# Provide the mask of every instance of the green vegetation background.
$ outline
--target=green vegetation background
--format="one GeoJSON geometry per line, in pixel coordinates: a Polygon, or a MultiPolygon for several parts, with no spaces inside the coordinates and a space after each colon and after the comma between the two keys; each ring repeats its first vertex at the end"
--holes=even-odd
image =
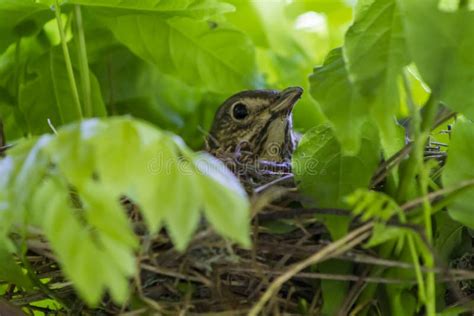
{"type": "MultiPolygon", "coordinates": [[[[191,151],[200,149],[217,106],[230,95],[241,90],[260,88],[280,89],[298,84],[306,91],[294,112],[295,129],[305,134],[293,162],[298,185],[320,207],[348,207],[377,224],[369,245],[385,256],[411,262],[417,269],[408,271],[388,270],[400,277],[417,277],[417,285],[385,286],[386,311],[394,315],[409,315],[423,307],[429,316],[444,309],[443,285],[437,283],[433,272],[421,272],[420,266],[432,268],[457,256],[473,226],[474,127],[470,119],[474,118],[474,1],[457,0],[296,0],[292,1],[198,0],[124,1],[103,0],[0,0],[0,113],[8,143],[15,145],[0,162],[0,256],[3,260],[0,278],[29,289],[33,284],[13,259],[24,256],[29,227],[38,227],[49,240],[65,271],[87,303],[96,304],[106,288],[118,303],[128,295],[127,278],[136,272],[134,251],[140,247],[117,200],[122,194],[132,197],[141,206],[151,233],[165,225],[178,249],[184,249],[198,224],[201,210],[219,233],[244,245],[249,245],[249,202],[237,180],[224,171],[206,167],[220,164],[211,157],[191,151]],[[385,191],[377,193],[367,190],[382,157],[388,159],[405,147],[405,132],[395,119],[413,116],[407,159],[402,159],[387,173],[385,191]],[[431,133],[439,103],[460,114],[450,137],[442,136],[439,129],[431,133]],[[450,144],[448,160],[445,166],[423,160],[425,145],[430,137],[450,144]],[[150,164],[160,154],[173,163],[169,175],[150,173],[150,164]],[[422,226],[424,239],[414,231],[385,225],[389,218],[422,226]],[[71,184],[82,203],[80,210],[68,199],[71,184]],[[309,159],[318,161],[316,173],[305,170],[309,159]],[[409,215],[403,207],[412,202],[421,201],[409,215]],[[175,164],[183,160],[189,172],[183,175],[175,164]],[[430,191],[443,196],[441,203],[430,200],[430,191]],[[77,265],[77,256],[95,264],[77,265]],[[127,113],[134,117],[106,118],[127,113]],[[95,228],[94,239],[88,227],[95,228]]],[[[328,315],[337,310],[348,285],[330,281],[323,283],[324,310],[328,315]]],[[[347,234],[350,219],[322,217],[334,240],[347,234]]],[[[367,301],[380,295],[369,285],[359,299],[367,301]]]]}

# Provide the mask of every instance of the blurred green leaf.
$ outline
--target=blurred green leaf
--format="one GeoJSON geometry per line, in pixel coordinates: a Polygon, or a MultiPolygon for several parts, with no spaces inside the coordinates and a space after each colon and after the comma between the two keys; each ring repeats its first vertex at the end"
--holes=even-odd
{"type": "MultiPolygon", "coordinates": [[[[200,184],[199,178],[196,176],[196,172],[190,162],[185,160],[179,160],[177,164],[177,170],[176,179],[174,184],[174,188],[169,188],[167,193],[174,195],[174,207],[166,215],[166,219],[167,227],[178,250],[184,250],[191,238],[199,223],[200,218],[201,204],[209,197],[203,196],[202,191],[206,190],[200,184]],[[170,189],[174,189],[177,194],[172,194],[170,189]]],[[[223,212],[223,208],[219,211],[223,212]]]]}
{"type": "Polygon", "coordinates": [[[398,0],[403,18],[409,51],[424,81],[429,85],[435,96],[453,110],[462,113],[473,120],[474,116],[474,98],[467,91],[474,91],[474,78],[472,74],[474,70],[474,21],[474,11],[468,9],[466,0],[466,5],[453,12],[445,12],[438,10],[438,0],[398,0]]]}
{"type": "Polygon", "coordinates": [[[400,227],[388,226],[383,223],[376,223],[372,232],[372,236],[366,244],[365,247],[370,248],[378,246],[391,240],[395,240],[400,243],[403,242],[408,232],[410,231],[405,228],[400,227]]]}
{"type": "Polygon", "coordinates": [[[250,0],[232,0],[226,1],[239,8],[233,12],[226,15],[226,17],[231,23],[251,37],[252,41],[256,46],[268,48],[269,46],[268,35],[265,31],[264,22],[254,2],[250,0]]]}
{"type": "Polygon", "coordinates": [[[124,208],[120,203],[122,196],[128,196],[140,206],[149,230],[154,234],[162,225],[166,226],[173,242],[178,250],[184,250],[199,223],[201,211],[220,234],[244,245],[249,246],[249,204],[245,192],[236,178],[221,162],[205,154],[193,154],[179,138],[156,129],[152,126],[130,118],[114,118],[106,120],[93,119],[61,127],[55,136],[49,135],[19,143],[0,164],[0,172],[4,176],[0,182],[0,214],[2,221],[0,225],[0,241],[4,242],[9,230],[18,225],[33,225],[42,229],[65,273],[88,304],[97,304],[107,288],[115,302],[124,302],[129,293],[128,279],[137,271],[134,252],[138,246],[138,242],[124,208]]]}
{"type": "Polygon", "coordinates": [[[360,216],[363,221],[367,221],[374,218],[386,221],[395,215],[399,215],[400,218],[404,218],[403,212],[397,203],[389,196],[381,192],[378,192],[366,189],[358,189],[345,198],[345,201],[352,207],[352,211],[355,215],[360,216]]]}
{"type": "Polygon", "coordinates": [[[70,3],[79,4],[87,6],[96,6],[114,8],[118,8],[132,10],[141,10],[158,11],[177,10],[181,10],[185,9],[192,3],[197,0],[159,0],[161,1],[151,0],[138,1],[132,0],[65,0],[64,3],[70,3]]]}
{"type": "Polygon", "coordinates": [[[206,217],[214,227],[219,234],[230,238],[236,240],[244,246],[249,248],[250,244],[249,232],[250,222],[249,203],[246,197],[247,196],[240,183],[230,171],[223,163],[212,156],[204,153],[196,157],[195,163],[201,174],[200,180],[203,193],[205,211],[206,217]]]}
{"type": "Polygon", "coordinates": [[[130,197],[140,205],[147,224],[152,233],[157,232],[166,216],[178,209],[178,203],[180,203],[180,177],[178,167],[178,152],[173,143],[166,137],[151,140],[150,145],[141,149],[140,156],[143,162],[137,166],[134,180],[132,182],[130,197]],[[137,188],[141,184],[140,190],[137,188]]]}
{"type": "Polygon", "coordinates": [[[4,51],[11,43],[16,42],[19,38],[33,35],[38,32],[46,21],[54,16],[54,13],[50,10],[46,10],[48,7],[38,3],[34,0],[5,0],[0,2],[0,35],[0,53],[3,53],[4,51]]]}
{"type": "Polygon", "coordinates": [[[8,240],[2,237],[0,240],[0,280],[10,282],[20,287],[27,289],[31,289],[31,282],[18,264],[15,260],[12,255],[12,249],[9,249],[8,244],[8,240]]]}
{"type": "Polygon", "coordinates": [[[35,213],[44,212],[38,221],[57,255],[65,273],[73,282],[78,291],[88,304],[97,304],[105,288],[110,288],[114,299],[119,302],[125,300],[128,290],[128,283],[127,278],[132,276],[135,268],[133,254],[129,248],[119,243],[114,243],[114,247],[110,247],[110,240],[99,230],[91,231],[81,223],[70,202],[67,184],[57,178],[51,178],[44,181],[41,186],[37,188],[33,198],[34,202],[32,209],[35,213]],[[128,262],[133,263],[126,271],[121,267],[128,262]]]}

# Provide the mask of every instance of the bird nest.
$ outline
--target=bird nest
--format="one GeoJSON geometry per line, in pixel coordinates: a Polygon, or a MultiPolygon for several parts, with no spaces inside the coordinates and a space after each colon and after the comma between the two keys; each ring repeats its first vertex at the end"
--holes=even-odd
{"type": "MultiPolygon", "coordinates": [[[[165,230],[154,236],[148,234],[137,206],[129,202],[124,203],[142,245],[138,260],[142,271],[129,283],[132,291],[129,301],[120,307],[106,296],[99,306],[93,309],[86,306],[76,294],[70,282],[65,278],[48,244],[41,240],[29,240],[28,263],[39,279],[49,278],[49,289],[32,293],[26,293],[12,287],[7,290],[5,298],[15,305],[54,314],[58,312],[31,303],[50,297],[60,302],[67,302],[70,314],[110,315],[139,315],[152,313],[176,315],[181,313],[194,314],[217,312],[229,312],[233,315],[255,313],[271,314],[277,313],[318,315],[322,305],[321,280],[349,281],[351,287],[340,309],[341,315],[348,314],[360,292],[368,283],[385,284],[416,283],[415,279],[402,281],[394,278],[374,277],[369,273],[373,267],[414,269],[412,264],[378,257],[376,253],[360,246],[371,234],[372,224],[353,220],[350,233],[336,242],[331,242],[328,232],[322,223],[315,219],[315,214],[328,214],[336,216],[350,216],[348,210],[303,208],[302,198],[293,184],[290,169],[276,169],[265,172],[240,175],[247,188],[252,188],[252,248],[246,249],[221,238],[204,221],[185,252],[177,252],[165,230]],[[329,259],[347,262],[353,267],[351,274],[324,273],[315,269],[315,264],[329,259]]],[[[472,276],[471,272],[454,268],[437,271],[440,277],[455,282],[456,278],[472,276]]]]}

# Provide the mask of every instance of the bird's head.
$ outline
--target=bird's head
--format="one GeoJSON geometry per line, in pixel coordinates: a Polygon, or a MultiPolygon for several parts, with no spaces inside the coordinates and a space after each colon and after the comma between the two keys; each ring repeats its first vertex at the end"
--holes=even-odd
{"type": "Polygon", "coordinates": [[[207,142],[207,150],[212,153],[222,152],[234,152],[239,147],[243,145],[251,150],[254,156],[261,160],[280,162],[289,161],[295,146],[292,131],[292,109],[303,92],[302,88],[292,87],[282,91],[268,90],[254,90],[237,93],[225,101],[217,110],[207,142]]]}

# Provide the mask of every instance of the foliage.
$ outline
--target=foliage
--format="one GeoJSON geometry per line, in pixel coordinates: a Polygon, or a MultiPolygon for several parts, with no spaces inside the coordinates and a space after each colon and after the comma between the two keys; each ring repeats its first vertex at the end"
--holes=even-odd
{"type": "MultiPolygon", "coordinates": [[[[360,0],[353,6],[344,0],[245,1],[195,0],[124,1],[108,0],[0,0],[0,115],[7,141],[12,146],[0,163],[0,279],[27,290],[45,287],[32,274],[25,259],[28,241],[34,235],[46,237],[67,276],[88,305],[100,302],[106,290],[118,304],[129,299],[129,279],[137,273],[136,255],[143,249],[120,202],[124,196],[137,204],[151,234],[165,228],[177,250],[184,250],[204,217],[219,234],[246,247],[250,246],[250,202],[238,180],[221,162],[206,154],[191,151],[202,147],[204,137],[219,103],[231,94],[244,89],[302,86],[306,92],[294,111],[295,129],[304,134],[291,162],[299,189],[312,199],[304,206],[328,209],[351,209],[354,216],[316,215],[316,219],[325,224],[334,240],[346,235],[352,222],[375,221],[372,236],[366,246],[385,258],[409,262],[413,269],[378,267],[366,271],[370,277],[396,276],[403,280],[415,277],[418,284],[367,285],[353,303],[364,316],[375,312],[367,302],[379,301],[384,313],[405,315],[423,311],[428,315],[457,313],[451,307],[444,311],[443,286],[435,278],[434,269],[473,249],[465,243],[467,228],[474,228],[472,209],[474,190],[474,126],[471,121],[474,115],[474,13],[471,1],[417,0],[360,0]],[[448,123],[455,126],[446,139],[448,149],[431,154],[432,140],[448,123]],[[448,110],[448,116],[436,116],[441,105],[448,110]],[[397,124],[409,114],[408,125],[397,124]]],[[[348,290],[348,282],[323,281],[323,313],[337,312],[348,290]]],[[[354,266],[333,262],[317,267],[321,272],[350,273],[354,266]]]]}
{"type": "Polygon", "coordinates": [[[136,268],[133,252],[137,249],[138,241],[119,202],[121,196],[128,196],[139,205],[151,233],[156,233],[162,224],[166,226],[177,248],[183,250],[199,222],[202,206],[208,219],[221,234],[248,246],[248,204],[243,189],[221,162],[205,154],[194,155],[176,136],[169,135],[146,124],[125,117],[103,121],[92,119],[79,124],[69,125],[59,130],[56,136],[46,135],[19,145],[11,150],[7,159],[3,160],[2,172],[5,176],[2,183],[2,193],[16,197],[3,204],[1,232],[4,237],[12,228],[11,223],[22,223],[18,228],[39,227],[45,234],[63,265],[64,271],[75,284],[88,303],[96,304],[102,295],[103,288],[109,288],[114,299],[119,302],[126,300],[128,289],[127,277],[133,276],[136,268]],[[221,212],[222,203],[229,212],[221,212]],[[182,198],[177,194],[186,194],[187,198],[182,198]],[[70,202],[70,193],[75,198],[70,202]],[[118,156],[122,159],[111,159],[118,156]]]}

